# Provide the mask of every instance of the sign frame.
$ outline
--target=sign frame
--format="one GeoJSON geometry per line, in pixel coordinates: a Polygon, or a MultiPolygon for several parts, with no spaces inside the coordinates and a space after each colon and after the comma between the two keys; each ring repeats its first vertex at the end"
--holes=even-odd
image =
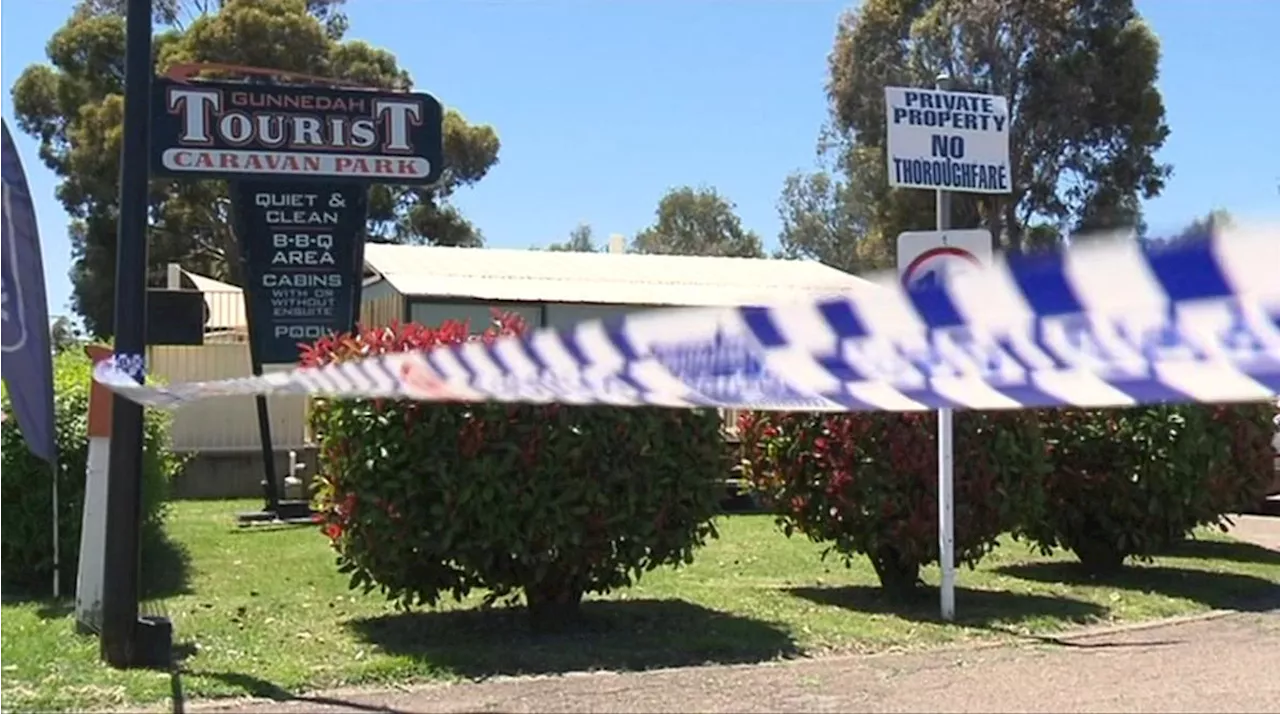
{"type": "Polygon", "coordinates": [[[433,185],[441,179],[444,166],[443,131],[444,106],[432,94],[360,88],[306,76],[307,84],[282,84],[262,81],[264,77],[299,78],[291,73],[257,68],[222,65],[180,65],[152,82],[150,162],[154,176],[181,179],[261,180],[276,177],[405,185],[433,185]],[[255,81],[193,80],[191,75],[206,68],[252,76],[255,81]]]}
{"type": "Polygon", "coordinates": [[[889,186],[896,188],[911,188],[994,195],[1010,194],[1012,190],[1012,167],[1010,161],[1010,116],[1008,100],[1004,96],[931,88],[885,86],[886,163],[889,186]]]}

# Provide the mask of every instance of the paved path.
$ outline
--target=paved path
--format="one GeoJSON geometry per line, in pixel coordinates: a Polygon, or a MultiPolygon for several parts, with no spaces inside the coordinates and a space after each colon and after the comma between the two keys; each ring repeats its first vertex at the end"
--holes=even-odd
{"type": "MultiPolygon", "coordinates": [[[[710,666],[635,673],[605,673],[505,679],[391,691],[354,690],[284,702],[212,702],[190,705],[186,711],[249,714],[276,712],[842,712],[987,712],[1280,712],[1280,609],[1264,613],[1225,614],[1106,633],[1069,636],[1054,643],[1032,642],[915,653],[800,660],[766,665],[710,666]]],[[[1232,536],[1280,551],[1280,518],[1239,516],[1232,536]]]]}
{"type": "Polygon", "coordinates": [[[1232,537],[1270,549],[1280,551],[1280,517],[1274,516],[1244,515],[1231,516],[1235,524],[1229,533],[1232,537]]]}

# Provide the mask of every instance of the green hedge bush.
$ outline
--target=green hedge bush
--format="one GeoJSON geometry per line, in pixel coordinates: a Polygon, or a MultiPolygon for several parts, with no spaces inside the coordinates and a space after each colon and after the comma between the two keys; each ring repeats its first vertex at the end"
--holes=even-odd
{"type": "MultiPolygon", "coordinates": [[[[378,589],[401,605],[435,604],[446,594],[459,600],[473,590],[486,590],[485,603],[524,597],[536,628],[553,628],[578,618],[584,593],[602,593],[628,585],[652,568],[691,562],[694,550],[716,534],[712,521],[721,489],[716,476],[726,468],[718,415],[712,410],[679,410],[601,406],[468,404],[383,400],[316,400],[310,416],[321,451],[314,504],[344,572],[350,572],[352,588],[378,589]]],[[[469,332],[464,324],[446,323],[434,329],[416,325],[374,329],[319,342],[304,354],[305,365],[329,364],[354,357],[461,343],[469,332]]],[[[522,331],[518,318],[504,316],[485,338],[522,331]]]]}
{"type": "Polygon", "coordinates": [[[1041,412],[1041,422],[1051,466],[1038,507],[1024,513],[1016,533],[1046,551],[1059,546],[1072,550],[1085,568],[1098,574],[1116,571],[1128,557],[1146,559],[1188,536],[1195,528],[1208,525],[1225,526],[1226,514],[1259,504],[1273,478],[1274,404],[1168,405],[1103,410],[1060,409],[1041,412]]]}
{"type": "MultiPolygon", "coordinates": [[[[957,412],[955,442],[956,560],[973,566],[1006,528],[1046,553],[1060,547],[1071,550],[1086,569],[1099,574],[1114,571],[1128,558],[1148,559],[1206,525],[1226,526],[1227,515],[1257,505],[1272,481],[1276,405],[1261,403],[1229,405],[1165,405],[1099,410],[1068,409],[991,413],[957,412]]],[[[739,424],[743,453],[743,471],[789,535],[797,531],[848,559],[859,553],[868,556],[886,588],[903,591],[915,583],[920,565],[937,561],[936,418],[933,413],[788,414],[744,413],[739,424]]]]}
{"type": "MultiPolygon", "coordinates": [[[[43,595],[51,591],[53,569],[52,474],[49,465],[29,452],[11,408],[6,389],[3,399],[4,420],[0,428],[2,443],[0,487],[4,518],[0,526],[0,549],[5,587],[16,587],[26,596],[43,595]]],[[[77,571],[88,453],[87,418],[93,363],[79,350],[59,353],[54,360],[55,416],[56,440],[59,452],[59,537],[61,556],[61,580],[65,592],[72,592],[77,571]]],[[[146,410],[144,428],[143,497],[144,540],[160,537],[169,485],[183,463],[169,448],[170,415],[160,410],[146,410]]]]}
{"type": "MultiPolygon", "coordinates": [[[[773,510],[788,537],[796,531],[827,547],[823,554],[838,553],[847,563],[856,555],[868,555],[886,591],[905,592],[917,586],[920,566],[938,561],[936,413],[874,412],[839,414],[775,413],[744,413],[739,420],[744,475],[773,510]]],[[[955,550],[957,562],[973,566],[1014,522],[1046,467],[1037,421],[1033,412],[957,412],[955,416],[955,550]]]]}

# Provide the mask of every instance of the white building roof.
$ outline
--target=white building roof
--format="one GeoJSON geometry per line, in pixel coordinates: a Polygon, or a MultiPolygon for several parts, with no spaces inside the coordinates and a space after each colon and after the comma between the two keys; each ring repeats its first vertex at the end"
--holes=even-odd
{"type": "Polygon", "coordinates": [[[537,250],[488,249],[411,246],[368,243],[365,248],[366,267],[389,282],[394,289],[407,296],[455,297],[497,301],[694,306],[736,306],[769,304],[877,288],[874,283],[814,261],[603,253],[556,252],[537,250]]]}
{"type": "Polygon", "coordinates": [[[209,317],[205,325],[206,332],[212,331],[241,329],[247,325],[243,292],[240,287],[183,269],[182,274],[194,285],[195,289],[203,293],[209,317]]]}

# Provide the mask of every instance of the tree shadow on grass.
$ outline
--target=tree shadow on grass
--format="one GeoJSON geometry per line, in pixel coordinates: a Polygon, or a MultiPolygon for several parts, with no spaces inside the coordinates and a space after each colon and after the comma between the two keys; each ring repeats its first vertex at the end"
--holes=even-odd
{"type": "Polygon", "coordinates": [[[215,680],[236,689],[245,696],[279,702],[302,702],[316,706],[334,707],[349,711],[368,712],[382,712],[392,714],[399,714],[402,710],[381,706],[363,704],[340,698],[312,695],[295,694],[270,681],[243,672],[222,672],[193,670],[186,667],[187,660],[196,654],[196,648],[191,642],[174,644],[174,662],[170,675],[170,692],[174,714],[183,714],[186,707],[186,698],[183,677],[187,675],[215,680]]]}
{"type": "MultiPolygon", "coordinates": [[[[1071,598],[956,587],[955,592],[956,603],[954,624],[964,626],[1003,632],[1014,632],[1013,627],[1032,620],[1045,619],[1074,623],[1088,623],[1104,617],[1109,611],[1100,605],[1071,598]]],[[[910,595],[892,595],[875,586],[845,586],[841,587],[798,587],[786,589],[790,594],[820,605],[833,606],[865,613],[888,615],[923,623],[941,623],[938,588],[922,587],[910,595]]]]}
{"type": "Polygon", "coordinates": [[[284,522],[274,522],[239,524],[233,529],[226,531],[230,535],[243,535],[262,534],[286,531],[292,531],[312,529],[319,533],[319,526],[311,521],[288,521],[284,522]]]}
{"type": "Polygon", "coordinates": [[[145,540],[142,552],[141,577],[141,594],[144,599],[166,598],[181,595],[191,594],[191,555],[184,545],[173,540],[165,533],[145,540]]]}
{"type": "Polygon", "coordinates": [[[1161,566],[1129,565],[1117,574],[1106,576],[1091,575],[1076,562],[1042,562],[1036,563],[1002,566],[995,570],[1000,573],[1025,580],[1072,585],[1104,586],[1139,592],[1148,592],[1198,602],[1212,609],[1257,612],[1270,610],[1280,606],[1280,583],[1251,575],[1161,566]]]}
{"type": "Polygon", "coordinates": [[[596,600],[583,603],[584,623],[564,634],[533,634],[524,608],[406,613],[356,620],[348,624],[359,636],[387,652],[423,660],[459,676],[476,679],[500,675],[529,675],[591,670],[638,670],[716,663],[752,663],[799,655],[799,650],[788,634],[769,623],[719,612],[680,600],[642,600],[610,601],[596,600]]]}
{"type": "MultiPolygon", "coordinates": [[[[1079,641],[1059,635],[1030,633],[1024,626],[1035,620],[1049,620],[1063,624],[1083,625],[1099,621],[1109,615],[1109,609],[1097,604],[1072,598],[956,587],[956,619],[946,624],[972,628],[1055,646],[1086,649],[1164,646],[1177,643],[1171,640],[1123,642],[1101,642],[1079,641]]],[[[908,596],[886,594],[881,588],[873,586],[848,586],[844,587],[799,587],[787,589],[790,594],[821,605],[833,606],[866,613],[894,616],[921,623],[944,624],[939,613],[939,588],[923,587],[908,596]]]]}
{"type": "MultiPolygon", "coordinates": [[[[143,600],[157,600],[191,593],[191,557],[185,546],[162,533],[144,538],[142,548],[140,593],[143,600]]],[[[76,573],[73,569],[62,581],[63,598],[54,600],[45,595],[25,597],[19,592],[11,599],[6,592],[6,601],[25,602],[42,602],[36,614],[43,619],[55,619],[67,616],[75,610],[76,573]]],[[[111,574],[106,574],[107,581],[111,578],[111,574]]]]}
{"type": "Polygon", "coordinates": [[[1194,558],[1208,560],[1217,560],[1273,566],[1280,566],[1280,551],[1269,549],[1252,543],[1210,540],[1195,540],[1190,539],[1180,542],[1171,547],[1165,555],[1173,557],[1194,558]]]}
{"type": "MultiPolygon", "coordinates": [[[[143,536],[142,549],[141,595],[143,600],[156,600],[191,594],[191,556],[185,547],[160,531],[159,534],[143,536]]],[[[35,589],[19,586],[0,586],[0,604],[41,604],[36,613],[41,619],[56,619],[66,617],[76,609],[76,562],[63,565],[62,596],[57,600],[51,599],[45,586],[35,589]]]]}

